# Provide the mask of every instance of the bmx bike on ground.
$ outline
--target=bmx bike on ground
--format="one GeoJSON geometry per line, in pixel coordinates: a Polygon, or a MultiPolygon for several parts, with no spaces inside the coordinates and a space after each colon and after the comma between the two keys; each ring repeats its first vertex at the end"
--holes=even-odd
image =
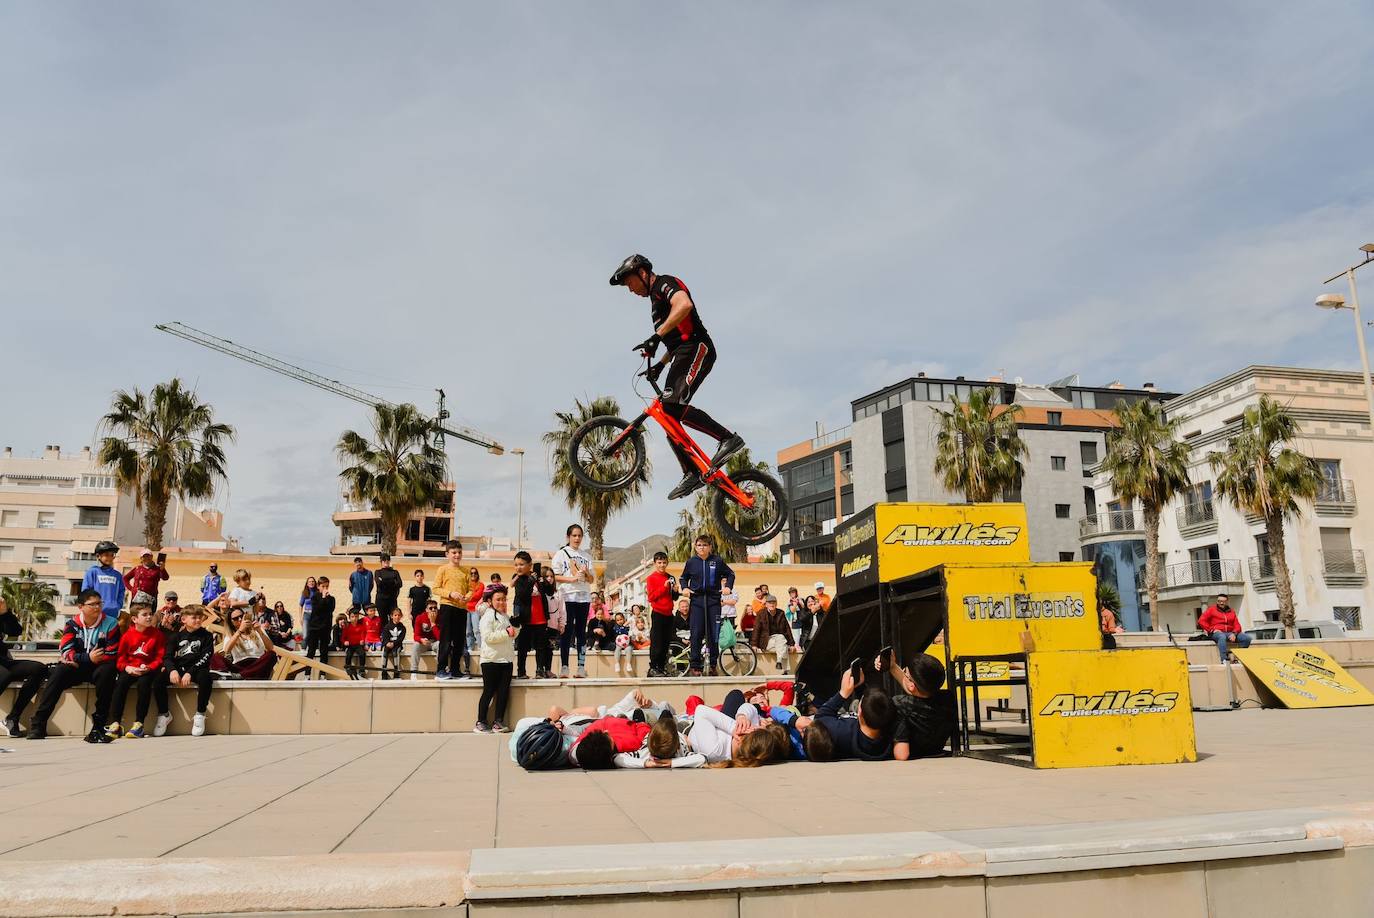
{"type": "Polygon", "coordinates": [[[723,468],[712,468],[710,457],[695,443],[679,421],[667,413],[662,402],[662,390],[656,379],[648,374],[649,357],[645,357],[645,367],[636,375],[647,379],[657,395],[632,422],[608,415],[590,419],[573,433],[568,448],[570,470],[579,483],[591,489],[606,492],[620,490],[638,480],[647,459],[643,428],[649,418],[656,420],[671,441],[690,456],[706,484],[715,489],[711,499],[712,514],[722,532],[732,540],[751,546],[767,542],[781,531],[786,522],[788,502],[781,484],[771,475],[759,469],[745,469],[729,475],[723,468]]]}

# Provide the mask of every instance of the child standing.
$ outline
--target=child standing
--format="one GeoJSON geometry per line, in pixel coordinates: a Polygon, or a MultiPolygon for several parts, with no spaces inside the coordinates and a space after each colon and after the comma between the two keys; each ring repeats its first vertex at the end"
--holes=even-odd
{"type": "Polygon", "coordinates": [[[630,628],[623,612],[616,612],[613,619],[612,632],[612,639],[614,643],[614,670],[617,675],[621,675],[621,661],[624,660],[624,675],[633,675],[633,649],[631,645],[630,628]]]}
{"type": "Polygon", "coordinates": [[[659,551],[653,555],[653,571],[646,579],[646,590],[650,608],[650,657],[648,677],[665,676],[670,643],[675,633],[673,608],[678,597],[676,581],[667,572],[669,558],[665,552],[659,551]]]}
{"type": "Polygon", "coordinates": [[[536,678],[546,678],[544,658],[550,658],[547,634],[548,615],[546,602],[538,584],[538,578],[532,571],[532,559],[527,551],[522,550],[515,553],[514,564],[515,571],[511,586],[511,594],[509,600],[513,617],[521,622],[516,644],[517,658],[516,678],[527,678],[526,661],[529,654],[532,650],[535,656],[536,678]]]}
{"type": "Polygon", "coordinates": [[[306,654],[308,658],[314,659],[318,651],[321,663],[327,664],[330,647],[331,630],[335,615],[336,600],[330,593],[330,580],[326,577],[320,577],[317,583],[316,594],[312,601],[312,613],[306,629],[306,654]]]}
{"type": "Polygon", "coordinates": [[[489,601],[482,604],[482,615],[479,626],[482,643],[480,660],[483,688],[478,707],[478,718],[474,728],[476,733],[510,732],[504,723],[514,663],[514,640],[516,632],[507,614],[507,593],[502,591],[493,593],[489,601]],[[489,709],[494,698],[495,704],[494,713],[489,709]],[[490,713],[494,719],[487,719],[490,713]]]}
{"type": "Polygon", "coordinates": [[[202,626],[206,615],[204,606],[192,604],[182,610],[183,630],[168,647],[165,659],[168,683],[175,687],[187,687],[194,684],[197,688],[197,707],[193,720],[191,736],[203,736],[205,729],[205,719],[214,679],[210,668],[214,650],[214,635],[202,626]]]}
{"type": "Polygon", "coordinates": [[[467,614],[466,604],[472,589],[466,568],[462,565],[463,551],[460,541],[452,539],[445,543],[447,563],[438,569],[432,595],[440,602],[437,623],[440,633],[436,664],[436,681],[446,681],[454,678],[465,650],[467,614]]]}
{"type": "Polygon", "coordinates": [[[112,737],[144,738],[144,724],[152,699],[156,698],[159,715],[153,731],[154,736],[163,736],[170,722],[166,684],[162,670],[167,644],[164,633],[155,626],[151,606],[139,604],[133,607],[132,626],[121,637],[118,649],[116,667],[118,672],[111,707],[111,721],[106,727],[106,733],[112,737]],[[137,685],[135,721],[126,733],[122,728],[121,720],[130,687],[137,685]]]}
{"type": "Polygon", "coordinates": [[[342,626],[342,640],[345,656],[345,669],[350,678],[357,680],[364,678],[366,663],[366,624],[362,621],[361,610],[355,605],[349,610],[347,623],[342,626]]]}
{"type": "Polygon", "coordinates": [[[405,643],[406,633],[406,628],[403,622],[404,615],[400,609],[396,608],[391,611],[391,620],[383,633],[383,657],[382,680],[390,679],[397,680],[401,679],[400,668],[401,653],[405,643]],[[387,674],[390,666],[391,675],[387,674]]]}

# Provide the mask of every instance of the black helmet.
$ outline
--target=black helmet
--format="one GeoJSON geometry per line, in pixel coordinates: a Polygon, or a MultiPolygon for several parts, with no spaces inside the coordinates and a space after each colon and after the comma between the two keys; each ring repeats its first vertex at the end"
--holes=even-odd
{"type": "Polygon", "coordinates": [[[612,275],[609,282],[611,286],[623,285],[625,277],[641,268],[652,271],[653,267],[649,259],[639,254],[633,254],[624,260],[612,275]]]}
{"type": "Polygon", "coordinates": [[[520,766],[530,771],[555,769],[565,767],[568,763],[563,744],[563,736],[559,728],[546,720],[528,728],[518,739],[516,745],[516,759],[520,766]]]}
{"type": "Polygon", "coordinates": [[[118,545],[112,541],[108,540],[103,540],[96,545],[93,553],[97,555],[108,552],[118,553],[119,549],[118,545]]]}

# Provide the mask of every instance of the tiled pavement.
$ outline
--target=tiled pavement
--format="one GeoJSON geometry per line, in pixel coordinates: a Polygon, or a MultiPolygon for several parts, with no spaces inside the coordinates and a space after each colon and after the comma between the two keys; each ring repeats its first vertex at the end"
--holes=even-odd
{"type": "Polygon", "coordinates": [[[1374,787],[1374,708],[1316,711],[1253,710],[1196,715],[1201,762],[1185,765],[1039,771],[965,759],[878,763],[794,764],[757,770],[525,773],[509,762],[505,738],[467,734],[429,735],[167,737],[92,747],[74,739],[0,740],[0,808],[0,858],[15,860],[128,857],[170,857],[389,852],[570,844],[622,843],[952,829],[1132,818],[1362,802],[1374,787]]]}

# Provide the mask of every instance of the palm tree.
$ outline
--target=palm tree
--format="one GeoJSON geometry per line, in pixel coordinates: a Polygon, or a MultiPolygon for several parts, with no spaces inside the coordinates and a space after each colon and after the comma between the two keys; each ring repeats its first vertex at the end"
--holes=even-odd
{"type": "Polygon", "coordinates": [[[696,518],[690,509],[684,509],[679,512],[678,523],[669,541],[666,551],[671,562],[685,562],[691,555],[693,551],[693,543],[698,527],[696,518]]]}
{"type": "Polygon", "coordinates": [[[1319,467],[1315,460],[1288,446],[1300,433],[1297,422],[1284,407],[1267,395],[1261,395],[1258,404],[1245,409],[1238,434],[1230,439],[1224,451],[1210,453],[1209,460],[1216,475],[1217,491],[1243,513],[1264,517],[1281,621],[1289,637],[1295,637],[1295,610],[1290,573],[1287,566],[1284,523],[1287,518],[1300,516],[1300,501],[1316,499],[1323,481],[1319,467]]]}
{"type": "Polygon", "coordinates": [[[994,501],[1020,486],[1024,471],[1020,458],[1028,452],[1017,431],[1017,420],[1022,411],[1019,405],[995,406],[990,389],[980,388],[972,391],[966,404],[951,396],[949,411],[931,408],[939,417],[934,468],[948,492],[962,492],[969,503],[994,501]]]}
{"type": "Polygon", "coordinates": [[[345,466],[340,473],[346,495],[353,501],[367,503],[380,514],[382,547],[387,554],[395,554],[398,533],[412,513],[431,507],[440,496],[445,476],[445,454],[434,445],[434,424],[412,404],[388,405],[374,405],[373,426],[374,442],[352,430],[343,432],[336,446],[336,456],[345,466]]]}
{"type": "Polygon", "coordinates": [[[647,457],[636,478],[622,489],[606,492],[592,490],[579,484],[571,472],[568,456],[568,446],[573,433],[586,421],[602,416],[619,416],[620,407],[615,397],[601,396],[586,402],[575,398],[572,410],[555,412],[556,426],[542,435],[542,440],[549,447],[551,468],[551,488],[563,495],[568,508],[576,512],[590,539],[592,556],[600,561],[604,554],[604,529],[610,517],[624,510],[639,500],[651,474],[651,463],[647,457]]]}
{"type": "Polygon", "coordinates": [[[102,437],[97,455],[100,462],[111,470],[119,489],[133,495],[136,507],[145,510],[144,546],[155,551],[161,549],[168,505],[174,494],[183,501],[207,501],[213,497],[218,484],[226,480],[224,446],[233,441],[235,432],[231,426],[215,422],[212,407],[199,401],[194,391],[185,388],[178,377],[157,385],[147,395],[137,388],[115,392],[110,411],[101,419],[102,437]]]}
{"type": "Polygon", "coordinates": [[[60,592],[52,585],[37,579],[35,570],[21,568],[14,579],[7,577],[0,578],[0,593],[10,611],[14,612],[20,622],[22,630],[20,636],[21,640],[40,634],[41,627],[57,616],[56,602],[60,592]]]}
{"type": "Polygon", "coordinates": [[[1188,472],[1189,448],[1176,437],[1178,421],[1166,417],[1162,407],[1150,400],[1142,400],[1131,404],[1118,403],[1115,409],[1117,428],[1108,433],[1106,452],[1101,467],[1111,475],[1116,496],[1129,507],[1136,501],[1141,503],[1146,539],[1146,576],[1151,613],[1158,617],[1159,558],[1158,553],[1159,523],[1162,510],[1169,501],[1190,487],[1188,472]]]}

